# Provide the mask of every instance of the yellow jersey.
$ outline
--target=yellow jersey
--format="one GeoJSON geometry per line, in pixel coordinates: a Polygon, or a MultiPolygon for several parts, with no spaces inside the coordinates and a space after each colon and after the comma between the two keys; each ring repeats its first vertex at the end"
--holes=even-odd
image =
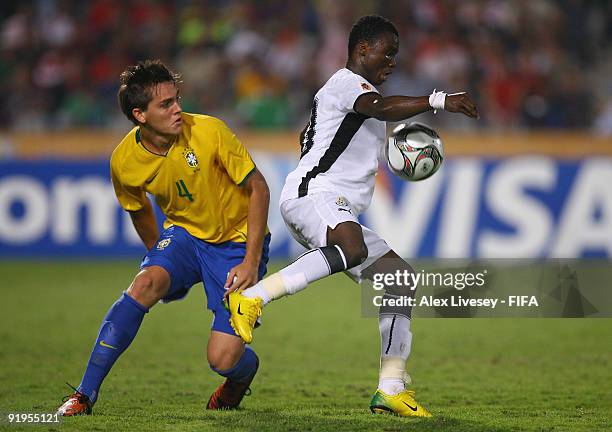
{"type": "Polygon", "coordinates": [[[233,132],[219,119],[203,115],[182,113],[183,131],[165,156],[153,153],[145,148],[139,138],[140,130],[136,127],[130,131],[112,153],[110,164],[112,182],[120,204],[126,211],[136,211],[142,209],[146,199],[146,193],[152,194],[166,217],[164,228],[174,224],[183,227],[193,236],[211,243],[219,243],[227,241],[245,242],[247,237],[247,219],[249,196],[246,190],[239,186],[255,168],[252,158],[233,132]]]}

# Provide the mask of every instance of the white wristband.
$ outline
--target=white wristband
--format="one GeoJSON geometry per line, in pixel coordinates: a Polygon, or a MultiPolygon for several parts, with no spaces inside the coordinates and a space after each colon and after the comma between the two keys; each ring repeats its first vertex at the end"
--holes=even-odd
{"type": "Polygon", "coordinates": [[[429,102],[430,106],[434,109],[434,114],[436,113],[438,109],[440,109],[444,110],[445,104],[446,93],[442,91],[438,92],[434,89],[430,96],[429,97],[429,102]]]}

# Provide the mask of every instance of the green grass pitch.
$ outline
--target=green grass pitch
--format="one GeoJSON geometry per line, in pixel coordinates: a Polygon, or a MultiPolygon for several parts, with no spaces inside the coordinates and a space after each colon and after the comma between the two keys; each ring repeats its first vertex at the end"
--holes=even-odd
{"type": "Polygon", "coordinates": [[[342,274],[319,282],[302,293],[271,305],[264,311],[263,326],[257,330],[253,346],[261,360],[260,371],[241,410],[230,412],[207,412],[202,408],[221,379],[209,370],[203,354],[212,314],[205,310],[202,285],[195,286],[186,300],[156,307],[147,316],[135,341],[114,367],[103,386],[93,416],[67,419],[57,425],[40,426],[7,424],[7,413],[53,412],[70,391],[64,381],[78,385],[103,315],[134,276],[138,261],[113,262],[0,262],[0,409],[2,430],[177,431],[534,431],[612,431],[612,319],[415,319],[413,349],[408,365],[419,400],[434,413],[434,418],[420,420],[371,415],[367,406],[377,383],[379,345],[377,319],[360,317],[360,289],[342,274]]]}

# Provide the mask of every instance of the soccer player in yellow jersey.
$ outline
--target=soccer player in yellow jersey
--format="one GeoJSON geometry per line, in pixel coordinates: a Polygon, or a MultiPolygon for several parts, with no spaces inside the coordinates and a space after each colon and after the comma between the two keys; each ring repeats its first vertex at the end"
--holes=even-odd
{"type": "Polygon", "coordinates": [[[102,382],[119,356],[133,340],[146,313],[159,301],[166,302],[184,297],[192,285],[202,281],[207,295],[207,307],[215,314],[206,352],[210,367],[226,379],[211,396],[207,404],[208,409],[237,408],[257,371],[258,359],[252,348],[246,347],[229,323],[229,312],[222,306],[225,287],[247,288],[260,280],[266,272],[269,240],[266,225],[269,200],[268,186],[246,150],[231,130],[220,120],[209,116],[183,113],[180,105],[178,83],[180,78],[158,60],[148,60],[129,67],[121,75],[118,97],[121,110],[137,126],[125,136],[111,157],[111,177],[119,203],[128,212],[139,235],[148,251],[133,282],[109,310],[103,321],[80,385],[59,409],[57,413],[67,416],[91,413],[102,382]],[[153,196],[166,217],[163,233],[159,234],[152,205],[147,197],[147,192],[153,196]]]}

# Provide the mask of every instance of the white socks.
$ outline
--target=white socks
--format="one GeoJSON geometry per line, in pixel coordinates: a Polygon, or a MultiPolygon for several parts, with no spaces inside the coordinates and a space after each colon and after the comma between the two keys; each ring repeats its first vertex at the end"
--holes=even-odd
{"type": "MultiPolygon", "coordinates": [[[[283,297],[286,295],[290,295],[302,290],[307,286],[308,282],[306,275],[302,272],[295,273],[285,272],[288,269],[286,268],[262,280],[253,286],[243,291],[242,295],[251,298],[260,297],[265,305],[272,301],[283,297]]],[[[313,280],[316,280],[329,274],[326,274],[313,280]]]]}
{"type": "Polygon", "coordinates": [[[274,274],[262,280],[252,287],[243,291],[242,295],[252,298],[259,297],[262,299],[264,305],[272,301],[288,295],[294,294],[302,290],[310,283],[340,271],[346,270],[346,261],[344,254],[339,246],[328,246],[320,248],[313,249],[306,252],[299,257],[291,264],[274,274]]]}
{"type": "Polygon", "coordinates": [[[405,390],[405,384],[410,384],[410,378],[406,371],[406,362],[411,350],[412,334],[410,330],[410,319],[402,315],[397,314],[391,315],[387,314],[379,315],[379,326],[381,338],[381,354],[379,383],[378,388],[388,395],[393,395],[405,390]]]}
{"type": "MultiPolygon", "coordinates": [[[[346,269],[346,260],[341,249],[335,245],[311,250],[303,254],[293,263],[242,292],[245,297],[260,297],[265,305],[271,301],[301,291],[310,283],[332,274],[346,269]]],[[[379,327],[381,338],[381,355],[379,381],[378,388],[389,396],[405,391],[405,384],[410,384],[410,378],[406,371],[406,362],[411,351],[412,335],[410,328],[410,319],[403,315],[397,314],[381,314],[379,318],[379,327]]]]}

